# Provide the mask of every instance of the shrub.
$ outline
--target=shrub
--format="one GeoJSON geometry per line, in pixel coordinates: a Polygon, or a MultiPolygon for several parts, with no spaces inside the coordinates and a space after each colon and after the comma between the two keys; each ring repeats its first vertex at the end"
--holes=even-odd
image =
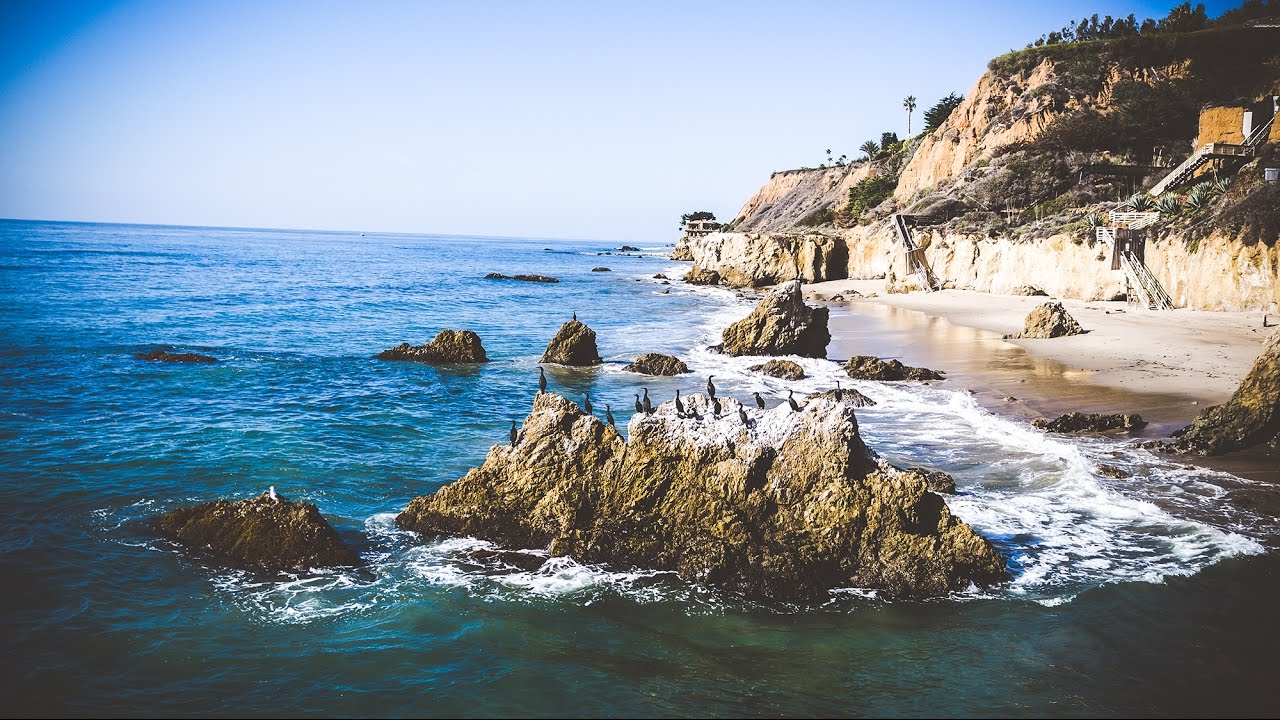
{"type": "Polygon", "coordinates": [[[868,211],[882,203],[892,195],[897,185],[897,175],[887,174],[866,178],[850,188],[846,205],[840,209],[839,216],[843,223],[850,224],[862,218],[868,211]]]}
{"type": "Polygon", "coordinates": [[[963,97],[953,92],[938,101],[924,113],[925,125],[924,129],[926,133],[936,129],[949,117],[962,101],[963,97]]]}
{"type": "Polygon", "coordinates": [[[1164,214],[1175,214],[1181,210],[1181,201],[1175,196],[1170,195],[1160,198],[1156,203],[1156,209],[1164,214]]]}
{"type": "Polygon", "coordinates": [[[1151,210],[1154,205],[1154,200],[1148,195],[1144,193],[1135,193],[1125,202],[1125,206],[1128,210],[1136,212],[1143,212],[1151,210]]]}
{"type": "Polygon", "coordinates": [[[822,206],[813,210],[800,218],[797,222],[797,225],[807,227],[817,226],[834,222],[834,215],[829,206],[822,206]]]}

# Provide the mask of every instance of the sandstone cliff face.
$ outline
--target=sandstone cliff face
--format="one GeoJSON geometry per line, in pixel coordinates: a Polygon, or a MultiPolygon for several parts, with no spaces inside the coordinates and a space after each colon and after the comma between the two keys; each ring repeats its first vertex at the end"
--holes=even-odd
{"type": "Polygon", "coordinates": [[[791,170],[774,173],[769,179],[740,209],[732,228],[737,232],[766,231],[795,228],[801,220],[814,211],[827,208],[833,211],[847,202],[849,189],[879,169],[879,163],[863,163],[841,167],[791,170]]]}
{"type": "Polygon", "coordinates": [[[1263,443],[1280,446],[1280,330],[1270,336],[1248,374],[1228,401],[1205,411],[1189,426],[1176,433],[1179,438],[1167,447],[1178,452],[1208,455],[1215,455],[1263,443]]]}
{"type": "Polygon", "coordinates": [[[748,317],[732,324],[723,331],[723,351],[731,355],[799,355],[805,357],[824,358],[831,338],[828,328],[829,309],[825,307],[810,307],[805,304],[799,282],[790,282],[775,288],[766,295],[748,317]]]}
{"type": "Polygon", "coordinates": [[[838,235],[827,232],[813,232],[751,234],[735,232],[721,232],[690,240],[685,247],[694,264],[687,281],[717,278],[708,284],[722,284],[734,287],[759,287],[795,279],[797,275],[806,282],[843,279],[846,275],[848,264],[844,243],[838,235]]]}
{"type": "Polygon", "coordinates": [[[414,499],[397,519],[398,526],[425,534],[467,534],[515,547],[543,548],[584,561],[675,571],[683,578],[756,597],[809,599],[823,597],[830,588],[852,586],[878,589],[895,596],[927,596],[1006,579],[1004,563],[989,542],[951,514],[942,498],[929,491],[922,475],[893,468],[868,451],[860,438],[852,405],[825,398],[810,398],[800,413],[783,406],[762,412],[746,409],[730,398],[722,399],[718,417],[709,398],[698,394],[685,399],[686,414],[678,416],[672,401],[631,419],[628,443],[615,430],[559,396],[543,392],[536,399],[517,446],[495,445],[482,465],[433,495],[414,499]],[[750,415],[744,426],[738,410],[750,415]]]}

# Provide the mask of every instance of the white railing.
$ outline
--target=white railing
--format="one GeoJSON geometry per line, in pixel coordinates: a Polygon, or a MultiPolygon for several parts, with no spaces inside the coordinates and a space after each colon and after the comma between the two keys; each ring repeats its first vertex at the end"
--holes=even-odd
{"type": "Polygon", "coordinates": [[[1160,213],[1148,211],[1140,212],[1116,211],[1112,211],[1108,214],[1113,225],[1125,224],[1130,229],[1139,229],[1147,227],[1157,222],[1160,217],[1160,213]]]}
{"type": "Polygon", "coordinates": [[[1107,226],[1098,226],[1095,230],[1096,240],[1110,244],[1115,242],[1115,235],[1116,228],[1107,226]]]}
{"type": "Polygon", "coordinates": [[[1170,310],[1174,307],[1172,301],[1158,281],[1145,265],[1130,253],[1126,252],[1121,254],[1121,266],[1129,279],[1131,288],[1137,290],[1142,304],[1151,309],[1160,310],[1170,310]]]}

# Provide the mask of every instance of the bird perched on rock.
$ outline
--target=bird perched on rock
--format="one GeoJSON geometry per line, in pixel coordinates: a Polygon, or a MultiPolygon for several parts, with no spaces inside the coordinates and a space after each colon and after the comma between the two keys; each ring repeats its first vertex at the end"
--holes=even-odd
{"type": "Polygon", "coordinates": [[[648,393],[647,388],[642,388],[644,394],[642,402],[645,414],[653,414],[653,408],[648,393]]]}
{"type": "Polygon", "coordinates": [[[635,394],[635,405],[634,403],[636,413],[644,413],[644,408],[641,402],[638,394],[635,394]]]}
{"type": "Polygon", "coordinates": [[[572,321],[577,321],[576,312],[575,310],[572,315],[572,321]]]}
{"type": "Polygon", "coordinates": [[[765,402],[761,396],[759,392],[754,392],[753,394],[757,407],[762,410],[765,409],[765,402]]]}
{"type": "Polygon", "coordinates": [[[741,421],[744,425],[748,425],[748,416],[743,406],[739,405],[738,409],[738,413],[741,421]]]}
{"type": "Polygon", "coordinates": [[[590,400],[590,396],[589,392],[585,393],[584,406],[583,405],[586,414],[591,415],[593,414],[593,407],[590,400]]]}
{"type": "Polygon", "coordinates": [[[515,420],[511,420],[511,427],[509,431],[509,435],[511,446],[514,447],[518,440],[519,436],[519,432],[517,429],[515,420]]]}
{"type": "Polygon", "coordinates": [[[280,502],[280,499],[275,490],[274,485],[269,487],[268,495],[270,499],[274,502],[280,502]]]}
{"type": "Polygon", "coordinates": [[[680,396],[680,390],[677,388],[675,398],[675,405],[677,412],[677,417],[683,417],[685,414],[685,408],[680,396]]]}
{"type": "Polygon", "coordinates": [[[713,413],[715,416],[719,416],[722,409],[720,401],[718,398],[712,397],[711,400],[713,407],[713,413]]]}
{"type": "Polygon", "coordinates": [[[547,388],[547,381],[544,368],[540,367],[539,368],[540,375],[539,380],[539,392],[545,392],[547,388]]]}
{"type": "Polygon", "coordinates": [[[709,376],[706,387],[707,393],[710,398],[715,398],[716,389],[712,381],[713,376],[709,376]]]}
{"type": "Polygon", "coordinates": [[[793,396],[794,392],[793,390],[789,390],[788,401],[790,407],[793,412],[799,412],[801,408],[795,400],[793,396]]]}
{"type": "Polygon", "coordinates": [[[615,426],[615,420],[611,413],[611,409],[609,404],[606,404],[606,420],[610,426],[615,426]]]}
{"type": "Polygon", "coordinates": [[[834,392],[834,396],[837,402],[842,401],[843,393],[839,380],[836,380],[836,389],[834,392]]]}

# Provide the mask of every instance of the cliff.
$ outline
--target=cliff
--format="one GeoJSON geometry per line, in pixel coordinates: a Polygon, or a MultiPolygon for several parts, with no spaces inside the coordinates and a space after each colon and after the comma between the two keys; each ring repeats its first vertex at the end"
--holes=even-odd
{"type": "Polygon", "coordinates": [[[767,411],[749,410],[732,399],[686,396],[684,414],[671,401],[630,419],[628,442],[617,431],[558,395],[542,393],[522,426],[519,443],[494,445],[483,464],[434,494],[414,499],[397,519],[398,526],[428,535],[465,534],[520,548],[542,548],[583,561],[675,571],[683,578],[760,598],[815,599],[838,587],[874,588],[895,596],[932,596],[1007,578],[1003,561],[988,541],[951,513],[943,499],[929,490],[925,474],[895,469],[870,452],[860,439],[853,403],[811,396],[800,413],[782,405],[767,411]]]}

